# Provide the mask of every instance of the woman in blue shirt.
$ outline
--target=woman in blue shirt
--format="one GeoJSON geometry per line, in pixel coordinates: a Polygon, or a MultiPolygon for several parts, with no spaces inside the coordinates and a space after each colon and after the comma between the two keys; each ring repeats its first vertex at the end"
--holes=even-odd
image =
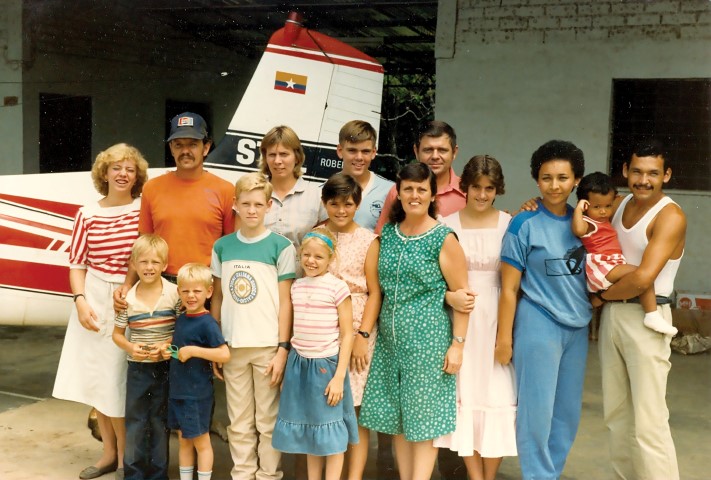
{"type": "Polygon", "coordinates": [[[498,317],[498,329],[495,356],[497,361],[505,365],[513,359],[517,376],[518,404],[516,434],[520,464],[524,479],[556,479],[560,477],[579,425],[588,341],[587,328],[591,315],[585,280],[585,252],[578,238],[572,233],[571,226],[573,208],[567,204],[568,198],[584,174],[584,159],[582,151],[570,142],[551,140],[537,149],[531,157],[531,172],[541,192],[537,210],[521,213],[512,220],[504,237],[501,256],[502,284],[498,317]]]}

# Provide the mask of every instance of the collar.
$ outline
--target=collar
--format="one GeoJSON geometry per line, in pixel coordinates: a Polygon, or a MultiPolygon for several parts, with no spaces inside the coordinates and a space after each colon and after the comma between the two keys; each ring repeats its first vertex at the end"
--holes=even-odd
{"type": "Polygon", "coordinates": [[[460,177],[456,175],[452,167],[450,167],[450,180],[448,184],[442,191],[438,191],[436,195],[437,196],[443,195],[449,192],[453,191],[462,196],[462,197],[466,197],[465,193],[461,190],[459,186],[460,182],[460,177]]]}

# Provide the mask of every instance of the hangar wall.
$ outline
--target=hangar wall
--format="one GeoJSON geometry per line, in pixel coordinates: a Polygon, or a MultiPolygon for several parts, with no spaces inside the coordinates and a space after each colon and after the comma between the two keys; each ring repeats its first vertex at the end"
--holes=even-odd
{"type": "Polygon", "coordinates": [[[22,171],[22,107],[21,103],[22,93],[22,70],[21,65],[22,53],[21,18],[22,0],[0,0],[0,140],[0,174],[22,171]]]}
{"type": "MultiPolygon", "coordinates": [[[[1,174],[39,173],[39,147],[40,93],[85,96],[91,97],[92,112],[91,157],[116,142],[128,142],[139,148],[153,166],[162,166],[164,161],[165,105],[167,100],[208,104],[212,113],[211,133],[218,142],[228,126],[257,61],[245,58],[241,53],[218,47],[156,22],[136,8],[132,1],[96,2],[85,0],[67,2],[60,0],[0,0],[0,8],[6,3],[15,7],[0,14],[0,48],[2,48],[4,24],[19,28],[21,58],[19,74],[21,107],[13,117],[15,132],[3,137],[13,141],[0,142],[0,158],[12,160],[0,164],[1,174]]],[[[4,82],[8,68],[7,62],[0,62],[0,73],[4,82]]]]}
{"type": "MultiPolygon", "coordinates": [[[[507,194],[496,202],[502,208],[517,210],[522,201],[538,194],[528,166],[531,153],[546,140],[557,138],[573,141],[585,152],[587,171],[608,171],[612,79],[622,78],[711,78],[711,3],[705,0],[613,1],[573,0],[459,0],[456,4],[442,0],[438,9],[436,116],[451,123],[457,131],[460,151],[454,167],[458,172],[472,155],[483,153],[492,154],[503,163],[507,194]]],[[[711,270],[711,259],[707,247],[711,232],[708,212],[711,207],[711,191],[667,191],[684,208],[689,220],[687,250],[677,282],[677,290],[710,291],[707,272],[711,270]]]]}

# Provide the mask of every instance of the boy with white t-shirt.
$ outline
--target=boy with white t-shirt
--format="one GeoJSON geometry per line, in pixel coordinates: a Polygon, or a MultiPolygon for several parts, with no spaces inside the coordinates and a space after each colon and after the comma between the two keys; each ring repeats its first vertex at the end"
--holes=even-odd
{"type": "Polygon", "coordinates": [[[272,448],[272,433],[277,416],[280,388],[290,344],[292,322],[291,285],[295,277],[295,249],[287,238],[264,227],[264,218],[271,205],[272,186],[261,173],[254,172],[243,176],[235,184],[235,207],[241,220],[240,229],[235,233],[220,238],[213,247],[211,269],[215,279],[211,313],[221,324],[223,334],[230,348],[231,358],[223,367],[230,423],[228,434],[233,465],[232,478],[274,477],[280,475],[279,467],[281,454],[272,448]]]}

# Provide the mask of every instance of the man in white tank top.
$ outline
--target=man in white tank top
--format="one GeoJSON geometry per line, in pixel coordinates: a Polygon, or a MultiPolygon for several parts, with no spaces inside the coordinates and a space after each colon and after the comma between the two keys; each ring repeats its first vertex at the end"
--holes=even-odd
{"type": "Polygon", "coordinates": [[[668,422],[669,414],[665,400],[667,379],[670,366],[670,337],[643,326],[644,312],[636,297],[653,283],[658,299],[658,309],[667,321],[671,324],[671,312],[668,298],[673,291],[673,283],[685,246],[686,218],[680,207],[662,192],[662,186],[670,180],[672,172],[659,143],[652,141],[636,145],[629,162],[622,167],[632,194],[621,200],[611,221],[618,234],[624,255],[630,264],[640,265],[636,271],[624,277],[603,293],[601,298],[607,302],[603,308],[599,340],[599,349],[602,374],[604,415],[609,434],[612,466],[617,479],[678,480],[679,475],[675,449],[668,422]]]}

